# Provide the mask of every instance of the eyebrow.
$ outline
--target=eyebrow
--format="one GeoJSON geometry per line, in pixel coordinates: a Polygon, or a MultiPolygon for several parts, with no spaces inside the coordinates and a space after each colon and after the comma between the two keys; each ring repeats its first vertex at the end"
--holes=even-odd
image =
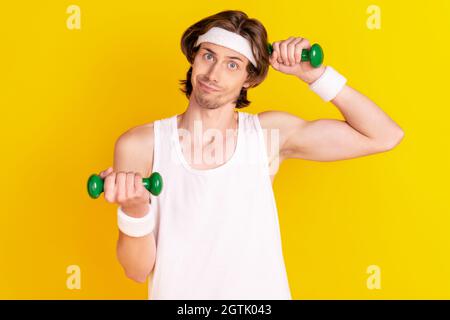
{"type": "MultiPolygon", "coordinates": [[[[232,56],[228,56],[225,58],[235,59],[240,60],[238,61],[244,62],[243,60],[238,57],[232,56]]],[[[203,48],[203,49],[208,51],[216,55],[216,53],[212,50],[208,48],[203,48]]]]}

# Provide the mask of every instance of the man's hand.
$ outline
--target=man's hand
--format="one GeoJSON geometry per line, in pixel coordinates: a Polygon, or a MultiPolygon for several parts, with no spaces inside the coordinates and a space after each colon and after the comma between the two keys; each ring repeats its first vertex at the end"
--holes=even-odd
{"type": "Polygon", "coordinates": [[[309,61],[301,61],[302,50],[312,48],[308,40],[300,37],[289,37],[287,40],[274,42],[273,45],[273,52],[270,58],[270,63],[274,69],[283,73],[295,76],[307,83],[311,84],[321,76],[325,70],[325,66],[323,64],[320,68],[315,68],[311,66],[309,61]]]}
{"type": "Polygon", "coordinates": [[[108,203],[115,203],[122,207],[123,211],[127,214],[133,217],[140,218],[147,214],[148,209],[147,205],[150,201],[150,193],[143,185],[141,173],[132,171],[124,172],[123,171],[117,172],[113,171],[111,167],[99,174],[101,177],[105,177],[104,182],[104,196],[108,203]]]}

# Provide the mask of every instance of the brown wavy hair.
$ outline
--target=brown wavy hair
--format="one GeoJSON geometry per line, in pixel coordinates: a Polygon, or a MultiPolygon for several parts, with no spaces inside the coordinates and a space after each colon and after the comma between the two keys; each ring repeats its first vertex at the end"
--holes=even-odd
{"type": "MultiPolygon", "coordinates": [[[[213,27],[220,27],[240,35],[249,40],[256,61],[257,67],[253,66],[253,64],[249,62],[246,69],[248,73],[247,79],[250,83],[249,88],[242,88],[239,96],[236,102],[236,108],[243,108],[248,106],[250,102],[247,98],[247,89],[258,86],[266,77],[269,69],[269,54],[267,50],[267,33],[265,28],[259,20],[249,18],[243,11],[227,10],[202,19],[191,26],[183,33],[181,40],[181,50],[186,57],[190,64],[192,64],[198,51],[200,46],[193,47],[198,37],[206,32],[213,27]]],[[[189,100],[193,88],[191,81],[192,69],[192,65],[186,75],[186,80],[179,81],[182,86],[181,90],[189,100]]]]}

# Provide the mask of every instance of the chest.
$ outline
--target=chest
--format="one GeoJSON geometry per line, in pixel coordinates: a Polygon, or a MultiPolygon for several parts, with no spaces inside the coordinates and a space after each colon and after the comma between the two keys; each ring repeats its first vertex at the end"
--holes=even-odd
{"type": "MultiPolygon", "coordinates": [[[[202,170],[214,169],[221,166],[231,159],[236,150],[237,142],[237,132],[221,139],[217,139],[203,145],[191,141],[179,135],[179,138],[182,154],[189,166],[195,169],[202,170]]],[[[278,171],[281,160],[278,149],[274,147],[274,143],[268,137],[264,137],[264,141],[266,148],[266,155],[269,166],[269,171],[272,184],[273,184],[275,176],[278,171]]]]}

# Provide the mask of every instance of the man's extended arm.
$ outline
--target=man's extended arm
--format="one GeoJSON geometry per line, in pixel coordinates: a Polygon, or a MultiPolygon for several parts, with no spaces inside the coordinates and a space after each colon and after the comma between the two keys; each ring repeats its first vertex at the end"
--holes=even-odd
{"type": "Polygon", "coordinates": [[[364,156],[375,153],[387,151],[399,144],[404,135],[403,131],[384,111],[368,98],[346,84],[342,91],[331,101],[340,111],[346,120],[328,119],[320,119],[312,121],[306,121],[288,113],[272,111],[272,118],[278,118],[278,127],[280,131],[280,155],[284,158],[301,158],[309,160],[326,161],[340,160],[364,156]]]}
{"type": "MultiPolygon", "coordinates": [[[[269,111],[258,114],[263,127],[267,129],[274,129],[279,130],[280,146],[279,154],[282,159],[291,158],[301,158],[309,160],[326,161],[333,161],[359,157],[392,149],[403,139],[404,132],[383,110],[367,97],[348,85],[344,85],[331,101],[340,111],[346,120],[328,119],[320,119],[312,121],[307,121],[289,113],[280,111],[269,111]]],[[[293,75],[310,85],[319,79],[325,72],[325,65],[318,68],[312,68],[307,62],[300,62],[300,52],[305,48],[310,48],[309,40],[291,37],[284,41],[274,43],[274,51],[270,61],[273,68],[283,73],[293,75]]]]}

